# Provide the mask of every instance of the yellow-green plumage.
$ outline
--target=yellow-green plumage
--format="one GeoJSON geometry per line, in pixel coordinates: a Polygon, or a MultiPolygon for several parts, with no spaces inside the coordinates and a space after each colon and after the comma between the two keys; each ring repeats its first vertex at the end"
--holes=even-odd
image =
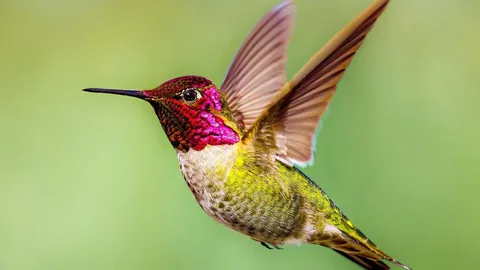
{"type": "Polygon", "coordinates": [[[207,213],[220,222],[233,229],[249,236],[256,241],[268,243],[275,246],[292,243],[298,244],[307,243],[323,245],[345,251],[353,251],[377,259],[391,259],[382,252],[359,231],[355,227],[342,213],[339,209],[319,187],[305,175],[295,167],[285,165],[271,157],[271,163],[265,163],[265,157],[259,160],[257,156],[248,150],[248,146],[239,144],[231,146],[220,146],[208,147],[200,152],[177,153],[186,180],[200,205],[207,213]],[[218,163],[210,162],[218,159],[218,163]],[[331,228],[338,228],[337,232],[331,228]]]}

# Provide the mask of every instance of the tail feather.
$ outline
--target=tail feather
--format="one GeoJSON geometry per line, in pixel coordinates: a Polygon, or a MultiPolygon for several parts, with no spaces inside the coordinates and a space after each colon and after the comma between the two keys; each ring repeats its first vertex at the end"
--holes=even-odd
{"type": "Polygon", "coordinates": [[[348,253],[338,250],[333,250],[336,252],[354,262],[365,269],[374,270],[382,270],[391,269],[388,265],[383,262],[379,260],[373,260],[373,259],[354,254],[348,253]]]}

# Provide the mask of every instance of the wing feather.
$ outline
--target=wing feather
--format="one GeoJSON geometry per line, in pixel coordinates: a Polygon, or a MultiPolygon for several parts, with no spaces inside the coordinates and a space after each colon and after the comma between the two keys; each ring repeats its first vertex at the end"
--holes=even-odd
{"type": "Polygon", "coordinates": [[[286,80],[285,66],[286,62],[286,50],[293,25],[295,9],[293,2],[289,0],[285,0],[267,13],[256,25],[238,51],[236,56],[233,61],[222,85],[221,89],[225,96],[228,104],[234,115],[238,123],[247,130],[254,124],[259,115],[270,103],[275,93],[285,84],[286,80]]]}
{"type": "MultiPolygon", "coordinates": [[[[343,76],[347,67],[360,47],[366,36],[390,0],[377,0],[339,32],[322,48],[306,64],[278,93],[274,98],[272,105],[264,111],[244,138],[244,141],[251,141],[255,142],[258,137],[268,132],[263,129],[270,129],[275,135],[271,142],[275,153],[280,160],[301,165],[311,163],[313,159],[315,132],[318,127],[320,119],[326,110],[335,93],[337,84],[343,76]]],[[[266,140],[262,140],[263,145],[266,140]]]]}

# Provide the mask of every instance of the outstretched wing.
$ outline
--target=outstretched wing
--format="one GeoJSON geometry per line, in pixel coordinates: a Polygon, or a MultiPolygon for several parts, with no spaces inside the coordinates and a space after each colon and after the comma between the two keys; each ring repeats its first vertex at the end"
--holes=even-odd
{"type": "Polygon", "coordinates": [[[286,59],[286,50],[293,25],[295,9],[294,4],[289,0],[285,0],[267,13],[257,24],[248,36],[238,51],[232,63],[221,88],[226,98],[228,105],[233,112],[237,122],[247,130],[252,126],[262,110],[271,102],[273,95],[286,83],[286,73],[285,69],[286,59]]]}
{"type": "Polygon", "coordinates": [[[318,51],[290,82],[285,85],[279,93],[275,96],[273,105],[264,111],[244,138],[244,142],[250,142],[256,144],[272,144],[268,148],[273,149],[277,157],[287,163],[306,164],[313,161],[313,147],[315,132],[319,124],[319,120],[325,111],[335,92],[337,84],[342,77],[349,63],[378,18],[388,4],[388,0],[376,0],[375,2],[333,37],[323,48],[318,51]]]}

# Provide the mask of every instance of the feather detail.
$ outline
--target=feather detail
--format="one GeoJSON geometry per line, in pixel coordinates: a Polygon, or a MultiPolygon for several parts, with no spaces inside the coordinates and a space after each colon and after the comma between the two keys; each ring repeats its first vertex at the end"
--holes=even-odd
{"type": "Polygon", "coordinates": [[[337,250],[334,249],[336,252],[360,266],[365,269],[376,270],[387,270],[391,268],[388,265],[383,262],[379,260],[376,260],[358,255],[337,250]]]}
{"type": "Polygon", "coordinates": [[[348,65],[378,18],[382,13],[389,1],[385,0],[377,0],[369,7],[333,37],[323,48],[319,50],[295,76],[276,94],[270,107],[263,111],[253,127],[249,130],[244,138],[244,142],[251,140],[257,140],[257,138],[266,134],[274,134],[273,141],[269,142],[276,150],[276,154],[280,160],[301,165],[307,164],[313,161],[315,133],[322,115],[323,115],[334,95],[337,84],[341,79],[348,65]]]}
{"type": "Polygon", "coordinates": [[[247,130],[252,126],[259,115],[264,108],[269,105],[273,96],[286,83],[286,73],[285,69],[286,59],[286,50],[293,26],[295,7],[291,1],[287,0],[281,3],[269,11],[257,24],[248,36],[238,51],[236,56],[233,61],[222,85],[221,89],[224,94],[228,104],[240,126],[247,130]]]}

